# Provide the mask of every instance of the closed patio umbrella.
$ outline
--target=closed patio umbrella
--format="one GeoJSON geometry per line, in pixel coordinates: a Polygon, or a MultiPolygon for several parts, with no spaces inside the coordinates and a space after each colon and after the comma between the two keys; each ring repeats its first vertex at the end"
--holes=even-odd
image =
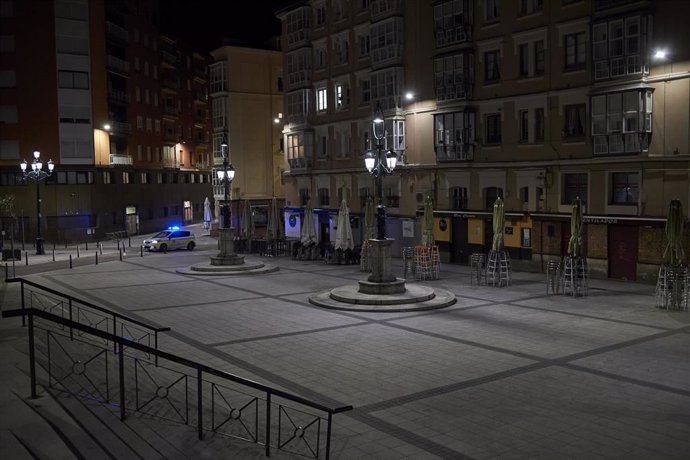
{"type": "Polygon", "coordinates": [[[683,245],[683,232],[684,220],[682,206],[680,200],[674,199],[669,203],[669,211],[665,229],[666,245],[663,255],[663,262],[665,265],[678,266],[686,263],[683,245]]]}
{"type": "Polygon", "coordinates": [[[267,240],[280,239],[280,230],[282,223],[279,219],[278,213],[279,214],[277,202],[276,197],[272,197],[271,203],[268,216],[267,231],[267,240]]]}
{"type": "Polygon", "coordinates": [[[422,223],[422,245],[428,246],[432,246],[434,244],[433,229],[433,203],[431,197],[427,193],[424,203],[422,223]]]}
{"type": "Polygon", "coordinates": [[[244,200],[243,204],[242,213],[242,225],[240,231],[240,237],[243,239],[250,239],[253,237],[254,229],[254,225],[251,210],[251,206],[248,200],[244,200]]]}
{"type": "Polygon", "coordinates": [[[493,230],[492,251],[499,251],[503,250],[504,238],[504,224],[505,222],[504,205],[503,201],[499,196],[494,203],[493,212],[493,230]]]}
{"type": "Polygon", "coordinates": [[[203,228],[207,231],[210,227],[210,223],[213,219],[212,215],[211,210],[210,200],[206,196],[204,203],[204,211],[203,222],[204,220],[203,228]]]}
{"type": "Polygon", "coordinates": [[[314,226],[313,211],[312,205],[310,200],[309,200],[306,207],[304,217],[302,224],[300,236],[301,236],[301,242],[303,245],[307,245],[311,243],[316,243],[316,234],[314,226]]]}
{"type": "Polygon", "coordinates": [[[354,244],[349,215],[349,210],[346,201],[342,200],[337,219],[337,232],[334,247],[337,249],[345,250],[354,248],[354,244]]]}
{"type": "Polygon", "coordinates": [[[370,195],[366,200],[365,208],[364,221],[364,240],[366,241],[373,238],[375,234],[374,229],[375,222],[374,215],[374,204],[373,199],[370,195]]]}
{"type": "Polygon", "coordinates": [[[578,196],[573,204],[570,226],[571,234],[568,245],[568,255],[571,257],[577,257],[581,256],[582,240],[581,229],[582,231],[582,210],[581,201],[578,196]]]}

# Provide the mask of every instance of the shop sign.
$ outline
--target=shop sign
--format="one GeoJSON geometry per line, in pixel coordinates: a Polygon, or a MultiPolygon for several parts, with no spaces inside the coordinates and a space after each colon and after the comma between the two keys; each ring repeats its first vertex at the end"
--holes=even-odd
{"type": "Polygon", "coordinates": [[[605,218],[595,217],[597,218],[591,217],[584,217],[583,219],[583,223],[604,224],[617,224],[619,219],[615,218],[605,218]]]}

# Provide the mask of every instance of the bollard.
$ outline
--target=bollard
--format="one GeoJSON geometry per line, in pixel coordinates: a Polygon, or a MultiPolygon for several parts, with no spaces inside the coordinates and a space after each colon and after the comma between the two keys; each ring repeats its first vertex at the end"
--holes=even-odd
{"type": "Polygon", "coordinates": [[[85,250],[88,251],[88,241],[86,241],[85,244],[85,250]]]}
{"type": "Polygon", "coordinates": [[[9,279],[9,271],[8,264],[6,261],[5,266],[5,280],[9,279]]]}
{"type": "Polygon", "coordinates": [[[103,252],[103,247],[102,243],[98,243],[100,248],[100,253],[102,256],[103,252]]]}
{"type": "Polygon", "coordinates": [[[120,249],[120,241],[121,240],[117,239],[117,247],[119,251],[120,249]]]}
{"type": "Polygon", "coordinates": [[[140,248],[140,257],[143,257],[143,245],[141,245],[140,248]]]}
{"type": "Polygon", "coordinates": [[[55,248],[53,248],[52,255],[52,261],[55,262],[55,248]]]}
{"type": "Polygon", "coordinates": [[[98,251],[96,251],[95,254],[95,265],[98,265],[98,251]]]}
{"type": "Polygon", "coordinates": [[[25,251],[25,265],[29,266],[28,265],[28,251],[25,251]]]}
{"type": "Polygon", "coordinates": [[[117,249],[119,250],[119,260],[122,261],[122,253],[121,249],[117,249]]]}
{"type": "Polygon", "coordinates": [[[55,251],[56,245],[54,240],[53,243],[53,251],[55,251]]]}
{"type": "Polygon", "coordinates": [[[132,248],[131,247],[131,237],[128,237],[128,247],[132,248]]]}
{"type": "Polygon", "coordinates": [[[73,255],[69,254],[69,268],[72,269],[73,267],[72,260],[72,256],[73,255]]]}
{"type": "Polygon", "coordinates": [[[77,258],[81,257],[80,256],[79,246],[77,244],[77,258]]]}

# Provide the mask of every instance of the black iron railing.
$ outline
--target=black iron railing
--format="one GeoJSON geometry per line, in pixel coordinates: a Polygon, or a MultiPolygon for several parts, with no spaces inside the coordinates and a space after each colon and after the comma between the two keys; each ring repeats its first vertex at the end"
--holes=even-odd
{"type": "Polygon", "coordinates": [[[38,359],[46,359],[45,367],[48,373],[48,386],[91,400],[101,401],[112,407],[119,407],[120,418],[123,422],[128,414],[141,413],[184,425],[195,426],[201,441],[206,431],[265,446],[265,455],[270,457],[272,448],[314,458],[330,458],[332,425],[332,415],[353,409],[350,405],[332,407],[163,351],[90,325],[80,323],[42,309],[27,308],[2,312],[3,317],[28,316],[31,393],[36,398],[36,364],[38,359]],[[114,359],[109,359],[112,349],[92,341],[86,342],[79,340],[86,334],[115,344],[114,359]],[[45,348],[37,347],[36,340],[44,337],[35,331],[49,321],[63,328],[45,328],[45,348]],[[155,357],[155,364],[132,354],[131,350],[155,357]],[[272,409],[277,409],[278,416],[272,415],[272,409]],[[37,350],[47,352],[37,357],[37,350]],[[325,449],[320,447],[325,437],[325,449]],[[271,441],[275,435],[277,442],[271,441]]]}
{"type": "MultiPolygon", "coordinates": [[[[158,348],[158,333],[170,331],[170,327],[157,327],[72,296],[23,278],[7,279],[8,283],[19,282],[21,286],[21,309],[40,309],[57,315],[75,322],[109,332],[114,335],[129,339],[141,343],[146,343],[149,347],[158,348]]],[[[70,327],[68,332],[72,340],[75,334],[74,329],[70,327]]],[[[22,325],[25,325],[25,320],[22,316],[22,325]]],[[[113,343],[113,350],[117,345],[113,343]]]]}

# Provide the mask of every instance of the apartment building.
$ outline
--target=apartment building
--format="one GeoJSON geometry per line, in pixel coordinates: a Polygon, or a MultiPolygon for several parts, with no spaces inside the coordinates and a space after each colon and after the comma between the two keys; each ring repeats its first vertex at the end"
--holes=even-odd
{"type": "Polygon", "coordinates": [[[491,208],[497,196],[504,198],[507,217],[505,244],[516,266],[540,271],[548,260],[564,255],[570,233],[569,222],[573,199],[579,196],[585,205],[584,245],[592,276],[646,280],[655,279],[663,250],[665,217],[670,199],[679,198],[687,211],[690,200],[690,48],[682,38],[690,5],[683,1],[543,0],[307,0],[276,14],[282,21],[285,80],[286,201],[296,215],[309,198],[318,207],[320,237],[326,240],[333,228],[329,224],[341,198],[345,196],[353,214],[362,213],[365,197],[374,193],[373,180],[365,170],[362,155],[371,145],[371,120],[374,107],[382,106],[386,121],[385,148],[395,150],[399,165],[392,176],[384,178],[383,200],[388,212],[388,236],[397,239],[393,251],[420,241],[419,225],[409,236],[427,194],[434,198],[435,235],[445,261],[463,263],[471,253],[486,251],[491,242],[491,208]]]}
{"type": "MultiPolygon", "coordinates": [[[[212,120],[213,158],[214,170],[223,166],[221,143],[225,137],[228,144],[228,160],[236,170],[228,198],[231,209],[232,227],[241,226],[240,217],[242,207],[247,200],[252,208],[257,235],[261,236],[267,224],[268,206],[274,196],[282,207],[284,200],[282,178],[285,168],[282,140],[283,99],[282,54],[276,50],[230,45],[225,45],[211,52],[213,61],[209,69],[212,120]]],[[[213,174],[213,192],[216,202],[224,203],[224,187],[213,174]]]]}
{"type": "Polygon", "coordinates": [[[15,196],[14,220],[6,210],[2,215],[4,229],[22,229],[28,242],[36,232],[36,183],[22,178],[19,168],[21,159],[31,162],[33,149],[39,149],[43,160],[53,159],[55,172],[40,183],[43,233],[47,241],[78,241],[100,238],[107,232],[125,230],[132,234],[154,231],[172,224],[183,224],[202,219],[204,198],[212,195],[210,180],[212,157],[208,100],[207,57],[160,33],[159,1],[110,0],[100,1],[75,0],[35,1],[3,0],[0,4],[0,170],[0,194],[15,196]]]}

